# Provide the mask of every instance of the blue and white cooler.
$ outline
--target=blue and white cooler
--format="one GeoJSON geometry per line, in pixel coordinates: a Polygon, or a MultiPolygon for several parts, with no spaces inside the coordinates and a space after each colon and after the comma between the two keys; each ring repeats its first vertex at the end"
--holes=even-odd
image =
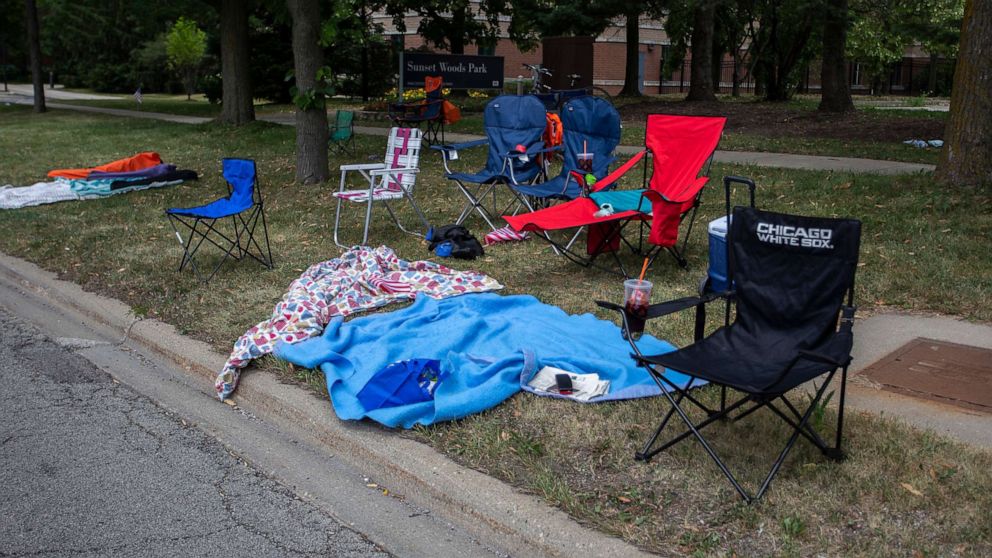
{"type": "Polygon", "coordinates": [[[728,257],[727,248],[728,216],[725,215],[710,222],[708,226],[709,248],[709,265],[708,269],[709,285],[709,290],[716,292],[728,290],[728,257]]]}

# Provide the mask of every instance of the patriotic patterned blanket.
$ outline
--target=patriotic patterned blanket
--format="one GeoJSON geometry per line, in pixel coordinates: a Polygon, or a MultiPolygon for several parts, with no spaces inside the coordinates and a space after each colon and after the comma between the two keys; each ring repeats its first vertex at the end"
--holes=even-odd
{"type": "Polygon", "coordinates": [[[228,360],[214,385],[221,400],[230,396],[237,386],[240,372],[251,360],[271,352],[279,340],[294,343],[319,335],[332,317],[343,316],[388,304],[395,301],[416,299],[418,292],[435,299],[501,289],[502,285],[487,275],[471,271],[457,271],[429,261],[409,262],[398,258],[390,247],[382,246],[375,249],[364,246],[354,246],[338,258],[315,264],[290,284],[288,291],[274,308],[271,318],[254,326],[238,339],[228,360]]]}

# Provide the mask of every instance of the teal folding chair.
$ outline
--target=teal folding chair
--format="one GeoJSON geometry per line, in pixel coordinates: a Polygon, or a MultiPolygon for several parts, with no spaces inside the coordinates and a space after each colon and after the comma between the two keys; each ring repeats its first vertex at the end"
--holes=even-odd
{"type": "Polygon", "coordinates": [[[328,144],[328,149],[335,149],[340,153],[355,154],[354,111],[337,110],[336,113],[335,122],[330,128],[328,144]]]}

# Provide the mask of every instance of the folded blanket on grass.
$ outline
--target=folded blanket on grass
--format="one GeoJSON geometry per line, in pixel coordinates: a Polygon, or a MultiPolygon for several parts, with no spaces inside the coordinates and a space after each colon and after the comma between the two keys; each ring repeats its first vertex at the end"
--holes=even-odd
{"type": "Polygon", "coordinates": [[[140,190],[172,186],[197,177],[195,171],[177,171],[157,178],[147,179],[133,179],[126,181],[115,179],[92,180],[66,179],[60,178],[53,182],[40,182],[30,186],[18,187],[8,185],[0,187],[0,209],[15,209],[59,202],[95,199],[140,190]]]}
{"type": "Polygon", "coordinates": [[[54,203],[71,200],[78,200],[79,196],[73,191],[68,183],[62,182],[39,182],[33,185],[20,187],[9,185],[0,187],[0,209],[12,209],[54,203]]]}
{"type": "MultiPolygon", "coordinates": [[[[338,317],[330,322],[322,335],[297,344],[278,343],[274,355],[294,364],[323,371],[337,417],[353,421],[367,417],[387,426],[404,428],[456,419],[493,407],[519,391],[540,368],[550,366],[573,372],[594,372],[610,383],[610,392],[594,401],[605,401],[659,395],[661,391],[644,369],[637,367],[629,356],[630,348],[616,325],[589,314],[570,315],[529,295],[502,296],[490,292],[439,300],[422,298],[406,308],[344,321],[338,317]],[[433,389],[433,400],[376,409],[366,409],[359,395],[369,382],[374,382],[378,372],[397,362],[414,359],[433,359],[439,361],[440,381],[433,389]]],[[[638,343],[649,355],[671,351],[674,346],[646,335],[638,343]]],[[[679,386],[688,382],[688,377],[668,371],[668,377],[679,386]]]]}
{"type": "Polygon", "coordinates": [[[376,249],[356,245],[338,258],[315,264],[290,284],[288,291],[274,309],[270,318],[254,326],[238,339],[224,368],[218,376],[215,385],[219,398],[225,399],[235,390],[239,377],[239,369],[245,367],[251,360],[271,352],[277,340],[294,343],[319,334],[333,316],[343,316],[402,300],[416,299],[420,293],[432,298],[442,298],[468,293],[500,289],[502,285],[486,275],[472,271],[457,271],[429,261],[409,262],[398,258],[390,247],[382,246],[376,249]]]}

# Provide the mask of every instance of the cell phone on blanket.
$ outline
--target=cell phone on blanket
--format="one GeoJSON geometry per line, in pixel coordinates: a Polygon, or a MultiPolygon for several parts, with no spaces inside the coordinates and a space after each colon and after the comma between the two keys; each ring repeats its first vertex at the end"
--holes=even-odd
{"type": "Polygon", "coordinates": [[[572,395],[573,391],[573,386],[570,375],[562,373],[555,375],[556,384],[558,393],[562,395],[572,395]]]}

